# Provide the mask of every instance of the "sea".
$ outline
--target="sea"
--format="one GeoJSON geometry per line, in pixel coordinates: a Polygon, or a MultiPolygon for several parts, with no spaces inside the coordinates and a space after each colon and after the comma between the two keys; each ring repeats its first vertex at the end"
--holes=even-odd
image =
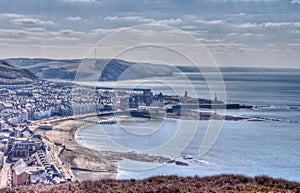
{"type": "MultiPolygon", "coordinates": [[[[300,182],[300,69],[260,68],[238,68],[226,67],[221,69],[222,82],[219,81],[221,90],[224,83],[226,94],[226,100],[230,103],[236,103],[255,106],[251,109],[226,110],[225,114],[243,117],[253,118],[254,120],[224,121],[219,133],[215,134],[216,140],[206,153],[198,153],[211,121],[181,120],[167,118],[157,119],[144,119],[140,118],[118,119],[117,124],[107,125],[101,125],[91,124],[81,128],[76,135],[77,141],[82,145],[93,149],[126,152],[151,153],[155,152],[162,156],[170,157],[176,161],[185,163],[189,165],[179,165],[174,162],[170,163],[159,164],[136,161],[124,160],[119,162],[118,179],[142,179],[158,175],[200,176],[207,176],[221,174],[239,174],[249,176],[257,176],[264,175],[300,182]],[[164,149],[164,144],[169,143],[174,145],[164,149]]],[[[117,81],[117,87],[140,88],[151,88],[153,92],[167,94],[184,94],[186,90],[190,97],[210,98],[218,97],[219,89],[210,90],[209,84],[203,75],[198,72],[183,72],[174,74],[170,77],[148,78],[142,80],[126,81],[117,81]],[[186,86],[191,83],[193,87],[186,86]]],[[[116,86],[116,82],[101,83],[101,86],[116,86]]],[[[214,84],[218,84],[219,79],[214,79],[214,84]]],[[[210,76],[217,72],[208,72],[210,76]]]]}

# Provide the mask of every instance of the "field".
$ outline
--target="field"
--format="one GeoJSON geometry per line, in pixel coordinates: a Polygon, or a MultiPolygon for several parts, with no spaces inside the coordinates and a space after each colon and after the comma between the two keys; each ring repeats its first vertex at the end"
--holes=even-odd
{"type": "Polygon", "coordinates": [[[218,176],[213,176],[200,178],[200,177],[159,176],[141,180],[121,180],[105,179],[97,181],[89,181],[77,183],[72,183],[48,186],[27,186],[12,188],[8,188],[0,191],[4,193],[49,193],[76,193],[117,192],[121,193],[148,192],[160,192],[169,193],[190,192],[194,193],[199,192],[300,192],[300,183],[287,181],[280,179],[276,179],[265,176],[261,176],[252,178],[238,175],[220,175],[218,176]]]}

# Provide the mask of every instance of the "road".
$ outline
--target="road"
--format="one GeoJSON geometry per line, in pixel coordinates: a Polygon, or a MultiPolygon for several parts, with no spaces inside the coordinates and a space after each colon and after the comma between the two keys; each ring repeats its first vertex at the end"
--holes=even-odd
{"type": "Polygon", "coordinates": [[[71,181],[74,182],[76,181],[76,178],[69,166],[69,164],[65,164],[63,165],[60,158],[58,156],[59,151],[60,147],[58,147],[52,143],[48,142],[50,141],[45,141],[46,145],[51,147],[50,151],[47,150],[47,154],[46,155],[49,161],[51,161],[59,172],[64,173],[64,176],[68,178],[71,178],[71,181]]]}
{"type": "Polygon", "coordinates": [[[6,163],[5,157],[4,160],[3,167],[0,173],[0,189],[6,188],[8,185],[8,181],[10,174],[10,164],[6,163]]]}

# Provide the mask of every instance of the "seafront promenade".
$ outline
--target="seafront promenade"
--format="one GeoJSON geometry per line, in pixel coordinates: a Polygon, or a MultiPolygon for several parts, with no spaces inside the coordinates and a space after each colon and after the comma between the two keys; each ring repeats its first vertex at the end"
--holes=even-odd
{"type": "Polygon", "coordinates": [[[87,114],[73,117],[47,119],[42,121],[35,122],[31,128],[34,132],[43,136],[45,142],[52,149],[48,152],[59,168],[73,180],[71,181],[95,180],[107,178],[114,179],[117,177],[117,172],[118,166],[117,162],[123,159],[129,159],[139,161],[164,163],[171,160],[167,158],[153,155],[139,154],[135,152],[119,152],[99,151],[87,148],[77,143],[76,138],[76,134],[77,130],[89,124],[97,124],[109,123],[107,124],[115,123],[113,116],[101,116],[101,118],[95,114],[87,114]],[[39,124],[46,121],[52,125],[52,130],[42,130],[37,128],[39,124]],[[55,145],[55,141],[60,141],[62,145],[55,145]]]}

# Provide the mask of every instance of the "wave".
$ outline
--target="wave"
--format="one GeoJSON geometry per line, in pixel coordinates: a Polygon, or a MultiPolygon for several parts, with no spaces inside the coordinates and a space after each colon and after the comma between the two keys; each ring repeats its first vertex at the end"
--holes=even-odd
{"type": "Polygon", "coordinates": [[[197,161],[195,162],[207,165],[211,165],[211,163],[205,160],[201,159],[194,159],[194,161],[197,161]]]}

